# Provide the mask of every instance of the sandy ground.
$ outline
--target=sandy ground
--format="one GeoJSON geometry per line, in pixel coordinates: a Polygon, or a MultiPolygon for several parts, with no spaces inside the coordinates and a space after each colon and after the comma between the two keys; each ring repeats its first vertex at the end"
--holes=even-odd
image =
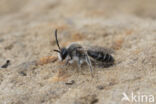
{"type": "Polygon", "coordinates": [[[151,103],[149,102],[141,102],[141,104],[156,104],[156,20],[156,1],[154,0],[85,0],[11,0],[0,0],[0,65],[2,65],[8,60],[12,61],[8,68],[0,68],[0,104],[139,104],[138,96],[145,95],[151,95],[155,97],[155,102],[151,103]],[[57,27],[58,31],[58,35],[61,46],[69,45],[72,42],[78,42],[83,45],[90,45],[106,47],[114,50],[113,55],[117,63],[113,66],[108,68],[95,68],[95,75],[93,79],[91,76],[88,67],[84,66],[82,69],[82,73],[77,73],[77,67],[74,65],[63,67],[62,63],[55,59],[56,53],[52,50],[57,48],[54,37],[54,31],[57,27]],[[137,97],[137,103],[130,98],[130,101],[121,101],[124,92],[129,98],[133,92],[137,97]],[[46,62],[46,57],[48,56],[49,60],[50,61],[46,62]]]}

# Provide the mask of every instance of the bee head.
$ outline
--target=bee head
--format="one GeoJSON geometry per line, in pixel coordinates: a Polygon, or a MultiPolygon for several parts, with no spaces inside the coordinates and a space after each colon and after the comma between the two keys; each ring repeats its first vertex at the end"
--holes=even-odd
{"type": "Polygon", "coordinates": [[[59,49],[60,50],[53,50],[58,53],[58,56],[61,61],[63,61],[66,57],[68,54],[68,50],[65,48],[60,48],[59,43],[57,37],[57,28],[55,31],[55,37],[57,45],[59,49]]]}

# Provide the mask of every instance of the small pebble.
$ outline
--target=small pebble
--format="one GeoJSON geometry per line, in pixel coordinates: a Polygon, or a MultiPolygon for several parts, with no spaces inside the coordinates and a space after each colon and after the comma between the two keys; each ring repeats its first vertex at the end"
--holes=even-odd
{"type": "Polygon", "coordinates": [[[71,85],[75,83],[75,81],[73,80],[70,81],[65,83],[67,85],[71,85]]]}
{"type": "Polygon", "coordinates": [[[98,84],[97,89],[102,90],[104,89],[104,86],[100,85],[99,86],[98,84]]]}
{"type": "Polygon", "coordinates": [[[10,60],[7,60],[5,64],[0,67],[2,68],[7,68],[10,64],[10,60]]]}
{"type": "Polygon", "coordinates": [[[94,104],[98,102],[98,98],[97,100],[96,98],[92,100],[91,103],[92,104],[94,104]]]}
{"type": "Polygon", "coordinates": [[[20,71],[22,72],[18,72],[23,76],[27,76],[27,75],[24,71],[20,71]]]}

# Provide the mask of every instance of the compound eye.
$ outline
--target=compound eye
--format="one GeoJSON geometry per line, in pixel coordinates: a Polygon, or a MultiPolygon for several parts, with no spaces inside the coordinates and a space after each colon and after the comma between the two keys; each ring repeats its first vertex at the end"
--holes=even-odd
{"type": "Polygon", "coordinates": [[[61,54],[63,61],[66,57],[68,53],[67,49],[63,48],[62,47],[61,54]]]}

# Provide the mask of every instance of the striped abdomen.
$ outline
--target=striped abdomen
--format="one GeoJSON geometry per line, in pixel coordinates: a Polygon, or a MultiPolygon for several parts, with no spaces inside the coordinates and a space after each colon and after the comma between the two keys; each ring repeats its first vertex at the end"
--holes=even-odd
{"type": "Polygon", "coordinates": [[[103,51],[98,51],[88,50],[87,52],[89,56],[98,61],[100,61],[106,63],[112,63],[113,64],[114,63],[114,59],[110,54],[102,52],[103,51]]]}

